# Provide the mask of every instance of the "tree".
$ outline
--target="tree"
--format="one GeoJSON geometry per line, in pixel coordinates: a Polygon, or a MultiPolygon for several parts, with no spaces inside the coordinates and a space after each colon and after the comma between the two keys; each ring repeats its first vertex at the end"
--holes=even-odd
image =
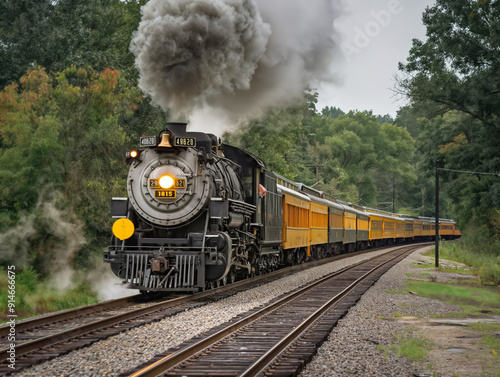
{"type": "Polygon", "coordinates": [[[286,177],[335,195],[344,200],[374,206],[379,199],[385,200],[384,191],[392,190],[395,184],[402,188],[416,180],[412,163],[414,141],[405,129],[389,123],[380,124],[379,119],[370,112],[351,112],[333,119],[327,111],[325,115],[305,113],[302,108],[293,108],[277,112],[270,112],[266,118],[251,123],[249,129],[239,132],[237,136],[227,135],[229,143],[238,140],[238,146],[251,152],[267,163],[270,169],[286,177]]]}
{"type": "MultiPolygon", "coordinates": [[[[488,141],[488,135],[483,132],[481,122],[465,114],[455,111],[447,114],[442,117],[437,117],[430,120],[421,120],[421,133],[417,143],[422,153],[424,163],[429,176],[433,175],[435,161],[439,160],[445,168],[449,168],[453,170],[482,172],[495,171],[500,164],[500,156],[498,156],[498,144],[488,141]]],[[[500,199],[498,194],[500,187],[500,179],[495,175],[470,174],[444,170],[440,174],[443,182],[442,190],[451,201],[448,205],[451,211],[447,214],[454,216],[462,225],[473,221],[493,226],[496,209],[500,208],[500,199]]],[[[448,210],[445,205],[444,211],[448,210]]]]}
{"type": "Polygon", "coordinates": [[[79,67],[91,67],[99,72],[107,68],[122,70],[129,77],[136,77],[133,56],[128,50],[133,31],[137,28],[140,20],[140,5],[146,1],[94,0],[61,0],[57,1],[41,0],[1,0],[0,31],[0,89],[17,80],[32,66],[42,66],[49,72],[60,71],[72,65],[79,67]]]}
{"type": "Polygon", "coordinates": [[[321,113],[324,117],[328,116],[334,119],[338,118],[341,115],[345,115],[345,113],[339,108],[330,106],[326,106],[328,107],[323,108],[321,112],[321,113]]]}
{"type": "Polygon", "coordinates": [[[293,179],[297,176],[298,172],[297,162],[292,154],[297,144],[301,143],[302,127],[302,122],[304,111],[304,107],[295,107],[287,110],[270,110],[262,119],[250,121],[248,127],[233,134],[227,132],[223,138],[225,143],[232,144],[248,151],[264,161],[269,169],[288,178],[293,179]]]}
{"type": "MultiPolygon", "coordinates": [[[[414,40],[407,64],[400,64],[400,70],[407,76],[399,80],[399,91],[410,98],[414,109],[421,116],[426,116],[429,120],[422,123],[424,129],[419,145],[427,167],[432,171],[436,159],[443,160],[448,169],[495,173],[500,171],[500,159],[498,155],[498,143],[500,133],[500,2],[491,0],[472,1],[464,0],[437,0],[436,5],[427,9],[422,20],[427,28],[427,42],[414,40]]],[[[466,176],[453,173],[443,173],[446,191],[453,200],[455,213],[462,223],[474,221],[491,225],[494,209],[500,208],[498,197],[500,182],[490,176],[466,176]]]]}
{"type": "Polygon", "coordinates": [[[356,185],[358,192],[358,197],[356,201],[365,205],[377,205],[377,197],[383,199],[383,192],[391,192],[391,201],[393,187],[396,183],[403,186],[415,181],[414,169],[412,165],[412,159],[414,148],[414,141],[406,130],[389,123],[380,124],[377,118],[370,112],[350,112],[346,116],[342,116],[332,123],[332,136],[326,138],[326,143],[331,149],[335,164],[347,172],[351,184],[356,185]]]}
{"type": "Polygon", "coordinates": [[[109,225],[109,199],[114,195],[124,195],[126,168],[123,162],[127,137],[120,125],[121,115],[133,113],[140,99],[138,90],[129,87],[118,71],[107,69],[100,73],[80,68],[72,67],[50,76],[43,68],[33,69],[20,79],[20,84],[13,83],[0,92],[0,205],[0,225],[3,231],[16,226],[29,214],[34,214],[33,221],[36,231],[28,236],[31,240],[30,252],[33,258],[41,258],[49,252],[62,235],[48,231],[44,202],[48,202],[71,218],[77,217],[83,222],[87,244],[82,261],[90,250],[95,248],[94,240],[101,245],[106,242],[109,225]]]}
{"type": "Polygon", "coordinates": [[[407,65],[400,63],[400,70],[409,76],[399,81],[401,92],[418,104],[429,106],[434,114],[441,114],[451,110],[456,110],[468,114],[486,124],[493,125],[500,114],[498,104],[500,97],[500,2],[490,0],[473,1],[463,0],[437,0],[436,5],[426,10],[423,21],[427,29],[428,40],[424,42],[414,39],[407,65]]]}

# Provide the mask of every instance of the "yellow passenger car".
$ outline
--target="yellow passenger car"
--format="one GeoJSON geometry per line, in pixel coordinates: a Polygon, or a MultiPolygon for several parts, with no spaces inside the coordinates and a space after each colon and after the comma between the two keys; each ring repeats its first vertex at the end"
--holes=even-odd
{"type": "Polygon", "coordinates": [[[369,213],[365,212],[364,207],[356,207],[357,225],[357,234],[356,232],[357,247],[360,251],[366,249],[369,245],[369,213]]]}
{"type": "Polygon", "coordinates": [[[413,241],[414,237],[414,220],[411,218],[406,218],[405,221],[405,232],[404,237],[406,241],[413,241]]]}
{"type": "Polygon", "coordinates": [[[420,241],[422,240],[424,236],[423,227],[423,223],[422,219],[416,218],[414,220],[414,239],[418,241],[420,241]]]}
{"type": "Polygon", "coordinates": [[[434,234],[434,230],[432,226],[432,222],[430,218],[422,217],[419,218],[422,220],[422,232],[423,240],[425,241],[430,241],[434,234]]]}
{"type": "Polygon", "coordinates": [[[387,241],[387,245],[393,243],[396,235],[396,218],[391,216],[386,216],[384,222],[384,239],[388,240],[387,241]]]}
{"type": "Polygon", "coordinates": [[[343,222],[344,232],[344,237],[343,242],[345,251],[350,252],[355,251],[356,247],[357,222],[356,210],[349,206],[343,204],[344,212],[343,222]]]}
{"type": "Polygon", "coordinates": [[[282,246],[284,250],[300,248],[307,248],[307,254],[310,255],[310,218],[311,202],[310,198],[305,195],[280,185],[278,187],[282,194],[283,227],[282,225],[282,246]]]}
{"type": "MultiPolygon", "coordinates": [[[[329,215],[328,206],[326,201],[322,199],[309,196],[310,201],[311,199],[310,208],[311,208],[310,213],[311,218],[310,223],[310,234],[311,246],[318,247],[318,252],[322,251],[323,252],[327,252],[328,236],[328,227],[329,215]]],[[[313,256],[317,258],[317,255],[313,256]]]]}
{"type": "Polygon", "coordinates": [[[395,220],[396,224],[396,233],[395,237],[400,240],[404,239],[405,237],[405,219],[403,218],[398,218],[395,220]]]}
{"type": "Polygon", "coordinates": [[[369,237],[370,241],[374,241],[381,240],[384,238],[384,217],[374,213],[369,213],[370,222],[369,237]]]}
{"type": "Polygon", "coordinates": [[[440,226],[439,230],[440,238],[449,239],[454,239],[455,223],[453,220],[441,219],[439,219],[440,226]]]}

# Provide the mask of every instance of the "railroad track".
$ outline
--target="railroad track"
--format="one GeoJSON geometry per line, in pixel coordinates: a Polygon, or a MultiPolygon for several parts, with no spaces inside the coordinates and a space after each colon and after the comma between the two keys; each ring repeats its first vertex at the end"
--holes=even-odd
{"type": "MultiPolygon", "coordinates": [[[[53,359],[70,352],[90,345],[98,341],[145,324],[158,321],[183,311],[231,296],[242,290],[246,290],[306,269],[348,257],[365,253],[365,251],[325,259],[282,269],[268,274],[237,282],[230,285],[193,295],[158,301],[158,295],[146,297],[139,295],[60,312],[16,323],[16,370],[11,370],[8,366],[9,348],[0,349],[0,375],[6,375],[48,360],[53,359]],[[150,302],[151,297],[155,298],[155,302],[150,302]]],[[[6,340],[9,330],[9,326],[1,326],[0,331],[1,345],[9,345],[6,340]]]]}
{"type": "MultiPolygon", "coordinates": [[[[127,329],[125,328],[112,328],[118,324],[148,312],[153,305],[159,306],[157,295],[136,295],[63,311],[22,321],[16,322],[15,331],[16,371],[43,361],[48,360],[90,344],[94,341],[105,338],[127,329]],[[95,334],[94,340],[89,334],[95,334]],[[155,303],[151,304],[151,300],[156,299],[155,303]]],[[[0,353],[0,374],[4,375],[13,372],[8,366],[9,348],[1,348],[0,353]]],[[[0,341],[3,346],[13,342],[6,341],[10,330],[10,325],[0,326],[0,341]]]]}
{"type": "Polygon", "coordinates": [[[16,323],[15,332],[16,370],[10,369],[8,360],[10,348],[5,346],[11,343],[7,339],[10,329],[8,325],[0,326],[0,343],[4,348],[0,348],[0,375],[7,375],[48,360],[53,359],[73,351],[90,345],[98,341],[145,324],[158,321],[186,310],[233,295],[242,290],[251,288],[320,264],[344,258],[355,254],[331,257],[323,260],[286,268],[268,274],[245,280],[197,294],[171,299],[160,299],[161,295],[157,294],[149,295],[137,295],[59,312],[22,321],[16,323]]]}
{"type": "Polygon", "coordinates": [[[267,306],[239,316],[227,324],[200,338],[189,341],[178,348],[156,356],[152,361],[120,376],[145,377],[162,375],[169,376],[255,376],[260,375],[271,376],[293,376],[298,374],[306,362],[310,360],[336,323],[374,282],[391,267],[410,253],[422,247],[413,245],[396,248],[395,250],[331,274],[290,294],[275,300],[267,306]]]}

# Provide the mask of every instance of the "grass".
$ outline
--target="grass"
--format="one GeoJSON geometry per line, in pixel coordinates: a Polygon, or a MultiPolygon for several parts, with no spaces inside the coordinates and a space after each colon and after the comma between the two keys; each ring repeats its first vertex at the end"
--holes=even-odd
{"type": "Polygon", "coordinates": [[[500,324],[493,324],[480,323],[476,324],[472,324],[467,327],[473,329],[482,333],[482,337],[481,340],[483,344],[486,348],[490,350],[493,355],[500,355],[500,338],[497,337],[495,333],[500,333],[500,324]]]}
{"type": "MultiPolygon", "coordinates": [[[[87,305],[98,302],[96,294],[87,285],[82,284],[75,288],[64,291],[60,291],[52,286],[47,282],[39,278],[38,274],[31,268],[26,268],[16,272],[15,279],[15,293],[13,296],[15,300],[15,309],[16,319],[19,320],[46,313],[87,305]]],[[[12,296],[9,296],[9,287],[6,268],[0,267],[0,301],[7,304],[12,296]]],[[[0,322],[5,322],[8,308],[8,305],[2,305],[1,312],[0,322]]]]}
{"type": "Polygon", "coordinates": [[[405,282],[405,289],[416,292],[421,296],[435,299],[446,302],[451,304],[460,306],[464,311],[462,315],[479,315],[486,313],[500,314],[500,288],[482,287],[472,287],[459,285],[462,283],[445,283],[427,282],[409,280],[405,282]]]}
{"type": "MultiPolygon", "coordinates": [[[[447,242],[441,243],[440,250],[440,258],[458,262],[465,264],[471,267],[473,273],[479,276],[483,284],[492,285],[500,285],[500,241],[492,237],[482,228],[469,230],[467,235],[453,242],[447,242]]],[[[434,250],[430,250],[430,254],[434,256],[434,250]]]]}
{"type": "MultiPolygon", "coordinates": [[[[462,278],[444,283],[436,282],[436,273],[425,272],[425,268],[435,272],[434,262],[424,258],[412,266],[422,271],[407,275],[409,279],[402,290],[387,292],[397,294],[406,294],[415,293],[420,296],[435,299],[459,306],[464,310],[459,313],[450,313],[449,315],[464,317],[481,316],[488,314],[500,315],[500,245],[498,241],[492,240],[487,241],[476,237],[463,238],[463,240],[442,243],[440,249],[440,266],[436,271],[467,275],[477,275],[479,279],[462,278]],[[464,264],[470,268],[461,268],[460,264],[464,264]]],[[[480,346],[481,351],[480,362],[481,368],[478,372],[478,376],[495,376],[500,377],[500,339],[497,335],[500,331],[500,324],[487,324],[483,323],[468,325],[469,329],[481,332],[480,346]]],[[[397,342],[388,346],[379,346],[380,350],[385,351],[386,359],[389,353],[394,352],[398,356],[403,356],[412,361],[420,362],[425,360],[428,352],[436,346],[432,342],[421,337],[407,333],[396,335],[397,342]]],[[[434,250],[430,250],[425,255],[434,258],[434,250]]],[[[398,305],[402,309],[406,309],[407,305],[398,305]]],[[[394,317],[405,316],[398,312],[394,317]]]]}
{"type": "Polygon", "coordinates": [[[425,338],[411,329],[408,329],[403,332],[394,334],[395,343],[388,345],[380,345],[376,348],[380,351],[384,352],[384,356],[386,360],[391,352],[395,353],[396,357],[404,357],[412,361],[417,362],[425,360],[428,352],[430,350],[435,346],[433,342],[425,338]]]}

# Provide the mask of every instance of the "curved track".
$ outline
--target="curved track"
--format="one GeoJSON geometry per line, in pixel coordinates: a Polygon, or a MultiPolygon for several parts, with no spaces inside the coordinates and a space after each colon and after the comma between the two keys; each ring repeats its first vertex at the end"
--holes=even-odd
{"type": "Polygon", "coordinates": [[[16,323],[15,345],[16,355],[16,369],[12,370],[8,366],[9,348],[4,347],[10,343],[6,340],[10,330],[9,325],[0,326],[0,338],[2,346],[0,350],[0,375],[6,375],[90,345],[95,342],[120,333],[129,329],[160,320],[188,309],[230,296],[241,290],[248,289],[299,271],[327,262],[344,258],[351,255],[342,255],[282,269],[268,274],[237,282],[223,287],[184,297],[162,294],[138,295],[104,302],[87,306],[54,313],[22,321],[16,323]],[[178,297],[172,300],[167,297],[178,297]]]}
{"type": "MultiPolygon", "coordinates": [[[[242,290],[250,289],[285,276],[319,265],[366,252],[367,251],[338,256],[282,269],[268,274],[237,282],[223,287],[192,295],[174,298],[166,299],[164,295],[160,302],[159,295],[144,296],[140,295],[114,300],[56,313],[16,323],[16,370],[9,369],[7,360],[9,348],[0,349],[0,375],[12,373],[44,361],[56,358],[71,351],[85,347],[129,329],[160,320],[186,310],[206,304],[233,295],[242,290]]],[[[0,331],[0,339],[6,340],[9,330],[9,326],[1,326],[0,331]]]]}
{"type": "Polygon", "coordinates": [[[395,250],[331,274],[293,293],[277,299],[269,305],[239,317],[222,327],[200,339],[190,341],[179,348],[158,356],[148,365],[142,366],[127,375],[135,377],[145,377],[161,375],[176,376],[199,376],[208,375],[227,376],[296,375],[312,356],[336,323],[360,297],[383,273],[410,253],[422,246],[402,246],[395,250]]]}

